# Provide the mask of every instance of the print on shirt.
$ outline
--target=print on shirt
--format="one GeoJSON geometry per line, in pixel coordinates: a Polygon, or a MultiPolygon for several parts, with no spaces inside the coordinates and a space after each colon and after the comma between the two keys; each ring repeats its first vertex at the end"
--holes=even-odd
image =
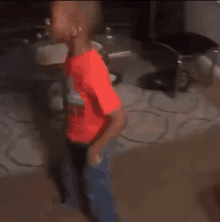
{"type": "Polygon", "coordinates": [[[76,104],[81,106],[84,105],[84,99],[81,97],[79,92],[72,88],[74,88],[74,81],[75,81],[72,77],[68,77],[70,78],[67,78],[66,82],[67,88],[67,100],[68,104],[72,105],[76,105],[76,104]]]}

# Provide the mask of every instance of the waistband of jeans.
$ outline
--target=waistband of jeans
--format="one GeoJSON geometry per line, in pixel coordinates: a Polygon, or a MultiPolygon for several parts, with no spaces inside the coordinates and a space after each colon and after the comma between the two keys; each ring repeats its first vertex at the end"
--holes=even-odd
{"type": "Polygon", "coordinates": [[[84,143],[81,142],[73,141],[67,137],[66,138],[66,139],[69,143],[83,146],[89,146],[89,143],[87,142],[82,142],[84,143]]]}

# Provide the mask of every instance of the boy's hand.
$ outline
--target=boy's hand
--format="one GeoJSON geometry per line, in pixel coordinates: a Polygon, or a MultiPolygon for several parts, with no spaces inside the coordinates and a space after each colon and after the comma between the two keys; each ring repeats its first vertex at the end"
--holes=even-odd
{"type": "Polygon", "coordinates": [[[99,147],[97,147],[99,146],[94,144],[90,146],[87,153],[87,165],[91,167],[95,167],[99,165],[100,164],[102,160],[100,156],[100,152],[101,148],[99,147]]]}

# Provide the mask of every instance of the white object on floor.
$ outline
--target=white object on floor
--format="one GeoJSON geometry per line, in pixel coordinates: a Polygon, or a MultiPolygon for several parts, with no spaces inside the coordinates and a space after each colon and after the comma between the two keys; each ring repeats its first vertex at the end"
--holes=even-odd
{"type": "Polygon", "coordinates": [[[152,95],[152,98],[150,99],[151,103],[151,106],[166,112],[183,113],[187,113],[189,112],[197,106],[199,101],[198,95],[195,94],[193,90],[189,89],[189,92],[183,93],[178,93],[175,97],[174,99],[170,98],[167,96],[162,92],[158,92],[152,95]]]}

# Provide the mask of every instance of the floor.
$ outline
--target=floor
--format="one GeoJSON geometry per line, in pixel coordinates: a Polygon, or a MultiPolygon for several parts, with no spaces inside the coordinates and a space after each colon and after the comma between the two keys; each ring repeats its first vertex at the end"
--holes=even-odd
{"type": "MultiPolygon", "coordinates": [[[[144,90],[133,84],[142,76],[156,71],[158,67],[149,61],[136,56],[117,58],[112,58],[112,67],[118,67],[118,71],[124,74],[123,82],[113,87],[123,101],[127,117],[127,126],[117,139],[121,146],[118,150],[118,154],[112,162],[112,175],[117,203],[121,210],[123,222],[132,221],[146,221],[159,222],[165,218],[169,221],[197,221],[206,222],[211,221],[215,222],[220,216],[216,207],[215,198],[217,194],[219,180],[218,142],[220,114],[216,106],[209,103],[205,97],[198,93],[195,87],[190,88],[187,92],[176,95],[175,99],[171,99],[161,92],[157,91],[144,90]],[[213,189],[216,194],[212,193],[213,189]]],[[[11,90],[4,91],[0,95],[1,104],[0,111],[0,138],[1,148],[0,152],[1,194],[1,201],[2,212],[0,217],[1,221],[27,222],[32,221],[87,221],[80,212],[59,208],[56,201],[60,198],[52,181],[46,173],[47,166],[59,156],[58,149],[62,144],[60,131],[63,123],[61,94],[59,84],[55,83],[50,90],[50,106],[54,113],[53,117],[46,119],[41,115],[41,107],[33,101],[25,93],[11,90]]]]}
{"type": "MultiPolygon", "coordinates": [[[[195,135],[184,140],[159,144],[152,144],[147,147],[138,149],[126,154],[119,155],[113,162],[113,167],[112,174],[115,194],[119,202],[124,215],[124,221],[144,221],[148,220],[157,222],[165,218],[170,221],[197,221],[206,222],[210,221],[215,222],[219,221],[220,215],[217,207],[219,184],[219,162],[217,158],[219,142],[217,139],[219,134],[219,126],[214,126],[205,134],[195,135]]],[[[57,207],[53,200],[57,198],[57,194],[53,184],[49,181],[44,172],[42,170],[29,174],[18,175],[11,177],[6,177],[1,179],[1,208],[3,213],[1,215],[1,221],[13,221],[17,222],[30,221],[86,221],[80,213],[66,209],[62,209],[57,207]]]]}

